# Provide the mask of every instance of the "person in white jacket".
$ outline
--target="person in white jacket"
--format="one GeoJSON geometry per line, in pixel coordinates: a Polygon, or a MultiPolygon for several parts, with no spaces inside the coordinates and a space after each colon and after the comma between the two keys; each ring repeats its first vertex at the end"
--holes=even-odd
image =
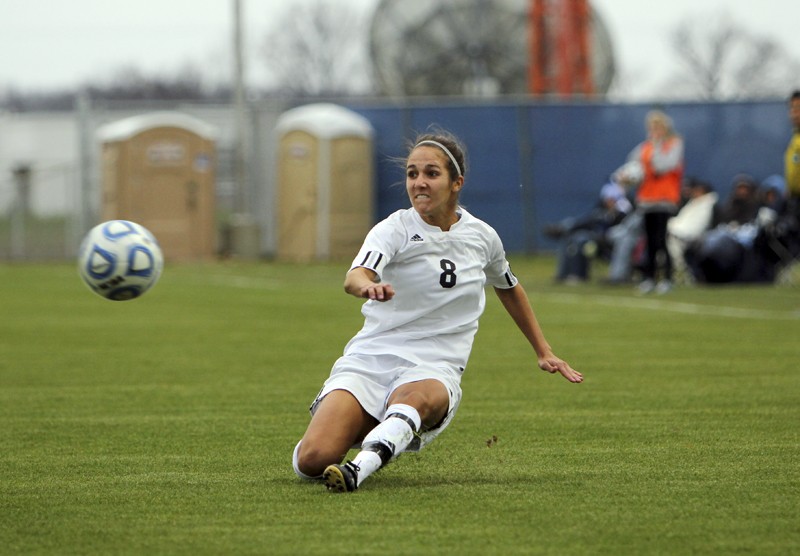
{"type": "Polygon", "coordinates": [[[687,247],[709,229],[712,223],[714,211],[718,201],[718,196],[709,183],[691,178],[687,186],[688,192],[688,200],[674,217],[670,218],[667,224],[667,247],[673,262],[675,275],[678,281],[691,281],[691,275],[688,271],[684,255],[687,247]]]}

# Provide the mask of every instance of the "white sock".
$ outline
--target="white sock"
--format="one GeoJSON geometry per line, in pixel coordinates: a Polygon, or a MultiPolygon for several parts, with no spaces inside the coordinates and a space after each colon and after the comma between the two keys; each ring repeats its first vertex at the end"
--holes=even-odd
{"type": "Polygon", "coordinates": [[[376,452],[369,450],[362,450],[356,455],[352,461],[359,469],[357,476],[357,486],[359,486],[364,479],[379,469],[383,464],[380,455],[376,452]]]}
{"type": "Polygon", "coordinates": [[[416,409],[404,404],[395,404],[386,409],[385,420],[368,433],[362,444],[362,449],[353,460],[354,464],[358,465],[360,469],[357,483],[359,484],[371,474],[403,452],[411,442],[421,425],[421,419],[416,409]],[[379,448],[376,452],[375,446],[379,448]]]}
{"type": "Polygon", "coordinates": [[[293,452],[292,462],[293,468],[296,474],[301,478],[305,480],[316,480],[321,478],[321,475],[317,476],[310,476],[303,473],[299,470],[298,465],[298,453],[301,441],[297,443],[297,444],[293,452]]]}
{"type": "Polygon", "coordinates": [[[384,420],[395,414],[404,416],[413,423],[414,431],[417,432],[421,429],[421,418],[417,410],[412,406],[404,404],[393,404],[387,408],[384,416],[384,420]]]}

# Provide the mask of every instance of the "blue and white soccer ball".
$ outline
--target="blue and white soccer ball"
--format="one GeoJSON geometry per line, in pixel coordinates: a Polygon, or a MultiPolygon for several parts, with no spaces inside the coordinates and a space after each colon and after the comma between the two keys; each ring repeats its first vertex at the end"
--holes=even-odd
{"type": "Polygon", "coordinates": [[[138,298],[157,283],[163,268],[163,254],[154,235],[141,225],[126,220],[112,220],[100,224],[91,229],[83,240],[79,249],[78,260],[79,274],[92,291],[104,298],[116,301],[123,301],[138,298]]]}

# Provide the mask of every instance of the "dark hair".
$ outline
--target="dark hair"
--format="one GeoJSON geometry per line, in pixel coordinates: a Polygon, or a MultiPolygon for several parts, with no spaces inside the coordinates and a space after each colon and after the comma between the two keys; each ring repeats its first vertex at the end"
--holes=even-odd
{"type": "Polygon", "coordinates": [[[756,188],[758,184],[756,180],[752,175],[745,173],[739,173],[734,176],[731,183],[732,187],[735,188],[741,185],[745,185],[749,188],[754,189],[756,188]]]}
{"type": "MultiPolygon", "coordinates": [[[[451,180],[455,180],[459,175],[465,176],[467,170],[466,149],[459,139],[451,133],[440,129],[436,129],[426,133],[420,134],[408,145],[407,156],[409,156],[416,146],[423,141],[434,141],[441,144],[450,152],[460,168],[460,174],[448,155],[444,152],[447,163],[448,170],[451,180]]],[[[429,145],[435,147],[435,145],[429,145]]]]}
{"type": "Polygon", "coordinates": [[[797,89],[793,91],[789,98],[789,102],[791,102],[797,99],[800,99],[800,89],[797,89]]]}
{"type": "Polygon", "coordinates": [[[711,183],[701,179],[693,177],[689,178],[687,186],[692,189],[699,189],[706,193],[709,193],[715,191],[711,183]]]}

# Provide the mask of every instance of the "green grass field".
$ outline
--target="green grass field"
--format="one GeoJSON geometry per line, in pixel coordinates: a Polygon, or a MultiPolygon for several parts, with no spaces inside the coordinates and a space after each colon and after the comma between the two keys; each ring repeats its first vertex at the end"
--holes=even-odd
{"type": "Polygon", "coordinates": [[[346,265],[213,264],[205,266],[168,266],[159,284],[141,300],[113,303],[90,294],[70,265],[0,265],[0,554],[796,554],[800,553],[800,286],[682,288],[665,297],[635,297],[631,288],[557,287],[550,283],[553,259],[513,259],[555,352],[586,374],[580,386],[536,370],[534,354],[491,293],[464,381],[464,401],[448,432],[420,454],[403,456],[350,495],[329,495],[322,485],[302,483],[291,471],[291,452],[308,421],[307,407],[348,339],[361,326],[360,303],[340,289],[346,265]]]}

